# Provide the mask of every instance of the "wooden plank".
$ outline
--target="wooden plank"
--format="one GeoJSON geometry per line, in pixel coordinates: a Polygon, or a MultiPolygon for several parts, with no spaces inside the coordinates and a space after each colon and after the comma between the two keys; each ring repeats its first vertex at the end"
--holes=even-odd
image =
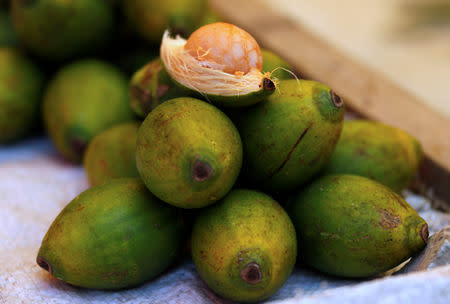
{"type": "MultiPolygon", "coordinates": [[[[328,43],[316,37],[312,33],[286,17],[278,14],[258,0],[248,0],[244,1],[236,0],[211,0],[213,7],[227,19],[251,33],[263,46],[274,51],[291,63],[296,70],[301,72],[301,78],[312,78],[328,85],[341,95],[349,106],[367,118],[383,122],[403,129],[419,139],[429,160],[436,170],[443,169],[448,173],[450,169],[450,120],[426,106],[422,101],[373,70],[336,49],[328,43]]],[[[450,178],[440,182],[440,192],[445,191],[445,199],[450,200],[450,187],[450,178]]]]}
{"type": "Polygon", "coordinates": [[[450,102],[447,90],[450,73],[449,47],[450,43],[450,27],[444,26],[407,26],[419,17],[411,9],[412,5],[432,6],[437,1],[449,1],[447,0],[333,0],[320,0],[316,1],[304,0],[257,0],[268,5],[272,9],[289,18],[295,23],[313,33],[317,37],[325,41],[351,58],[360,62],[385,76],[400,87],[416,96],[429,107],[450,119],[450,102]]]}

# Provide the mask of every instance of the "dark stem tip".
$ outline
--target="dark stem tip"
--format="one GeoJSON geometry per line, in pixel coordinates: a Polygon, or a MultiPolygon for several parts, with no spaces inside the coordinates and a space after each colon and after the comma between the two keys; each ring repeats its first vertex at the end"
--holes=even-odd
{"type": "Polygon", "coordinates": [[[424,242],[427,243],[428,241],[429,234],[428,227],[427,223],[425,223],[422,225],[421,232],[421,236],[424,242]]]}
{"type": "Polygon", "coordinates": [[[50,264],[43,258],[39,256],[38,258],[37,256],[37,263],[39,266],[47,271],[51,274],[52,274],[52,268],[50,264]]]}
{"type": "Polygon", "coordinates": [[[202,182],[207,180],[213,175],[214,171],[212,167],[207,163],[200,160],[196,159],[193,165],[192,171],[192,175],[195,181],[202,182]]]}
{"type": "Polygon", "coordinates": [[[262,280],[262,273],[259,264],[255,263],[256,262],[252,262],[248,264],[242,269],[242,270],[240,274],[241,279],[247,283],[252,284],[252,285],[260,283],[262,280]]]}
{"type": "Polygon", "coordinates": [[[276,87],[274,82],[270,79],[268,78],[264,78],[263,81],[263,89],[266,91],[271,91],[275,90],[276,87]]]}
{"type": "Polygon", "coordinates": [[[344,104],[343,99],[333,91],[331,89],[330,93],[332,100],[332,101],[334,105],[335,106],[339,108],[343,106],[344,104]]]}

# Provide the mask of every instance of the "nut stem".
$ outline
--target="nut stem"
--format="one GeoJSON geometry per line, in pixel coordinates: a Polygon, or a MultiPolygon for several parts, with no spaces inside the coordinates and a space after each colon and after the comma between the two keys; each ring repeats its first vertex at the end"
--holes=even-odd
{"type": "Polygon", "coordinates": [[[332,101],[334,105],[335,106],[339,108],[343,106],[344,104],[343,99],[333,91],[330,91],[330,96],[331,94],[332,101]]]}
{"type": "Polygon", "coordinates": [[[248,264],[242,269],[242,270],[240,274],[241,279],[247,283],[252,284],[252,285],[260,283],[262,280],[262,273],[259,264],[255,263],[256,262],[252,262],[248,264]]]}
{"type": "Polygon", "coordinates": [[[36,261],[39,266],[47,271],[51,274],[52,274],[52,268],[50,264],[43,258],[39,256],[36,261]]]}
{"type": "Polygon", "coordinates": [[[264,78],[263,81],[263,89],[266,91],[271,91],[275,90],[276,87],[274,82],[270,79],[268,78],[264,78]]]}
{"type": "Polygon", "coordinates": [[[192,176],[195,181],[202,182],[207,180],[213,175],[214,171],[212,167],[206,162],[196,159],[193,165],[192,170],[192,176]]]}
{"type": "Polygon", "coordinates": [[[424,242],[426,243],[428,242],[428,238],[429,234],[428,227],[427,223],[425,223],[422,225],[421,232],[421,236],[424,242]]]}

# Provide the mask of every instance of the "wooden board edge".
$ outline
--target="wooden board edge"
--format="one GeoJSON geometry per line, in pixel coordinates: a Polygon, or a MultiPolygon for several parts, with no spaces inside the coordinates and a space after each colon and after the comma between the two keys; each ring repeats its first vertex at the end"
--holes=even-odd
{"type": "Polygon", "coordinates": [[[401,128],[416,137],[422,143],[426,157],[426,163],[429,168],[424,181],[428,185],[433,187],[436,195],[450,203],[450,119],[434,111],[417,98],[380,73],[353,59],[326,42],[317,37],[307,29],[298,25],[287,17],[279,14],[265,4],[257,0],[248,0],[244,1],[234,0],[212,0],[211,4],[223,17],[251,33],[261,45],[275,52],[285,59],[298,71],[302,72],[301,77],[315,79],[331,87],[343,97],[347,105],[366,118],[383,122],[401,128]]]}

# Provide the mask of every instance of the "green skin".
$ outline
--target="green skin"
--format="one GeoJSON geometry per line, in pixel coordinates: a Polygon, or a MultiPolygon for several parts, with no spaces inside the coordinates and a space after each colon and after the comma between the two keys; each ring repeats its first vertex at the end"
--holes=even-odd
{"type": "Polygon", "coordinates": [[[124,12],[130,22],[143,39],[155,43],[160,43],[165,30],[170,28],[173,33],[179,34],[184,37],[187,37],[199,26],[207,6],[207,0],[167,0],[163,1],[157,0],[127,0],[123,2],[124,12]]]}
{"type": "Polygon", "coordinates": [[[352,278],[370,277],[391,269],[415,254],[425,247],[428,236],[427,224],[403,198],[385,186],[369,179],[353,175],[328,175],[319,179],[304,189],[288,207],[288,211],[296,228],[299,246],[302,250],[303,259],[306,264],[328,274],[352,278]]]}
{"type": "Polygon", "coordinates": [[[292,271],[295,264],[297,252],[297,243],[295,229],[287,214],[277,202],[263,193],[249,190],[233,190],[220,202],[209,208],[203,209],[194,222],[191,238],[191,247],[192,257],[199,275],[213,291],[226,298],[241,302],[253,302],[263,300],[274,294],[284,283],[292,271]],[[259,269],[252,267],[256,264],[259,269]]]}
{"type": "Polygon", "coordinates": [[[96,60],[82,60],[62,68],[51,81],[45,93],[43,108],[44,123],[51,138],[60,152],[66,159],[80,164],[86,146],[93,137],[111,126],[125,122],[134,120],[135,116],[129,105],[128,90],[128,84],[125,76],[112,65],[96,60]]]}
{"type": "Polygon", "coordinates": [[[178,97],[184,97],[188,95],[189,91],[179,86],[174,84],[171,78],[166,71],[163,64],[159,58],[157,58],[147,64],[139,70],[132,76],[129,87],[130,103],[131,107],[139,117],[145,118],[153,109],[164,101],[178,97]]]}
{"type": "Polygon", "coordinates": [[[187,98],[177,98],[164,102],[149,114],[140,127],[138,135],[136,161],[139,173],[149,190],[163,201],[181,208],[201,208],[213,203],[225,195],[232,187],[240,171],[242,160],[242,146],[239,134],[235,127],[225,114],[213,106],[200,100],[187,98]]]}
{"type": "Polygon", "coordinates": [[[156,199],[138,178],[118,179],[89,189],[78,196],[66,206],[53,222],[43,240],[37,256],[37,263],[57,278],[76,286],[98,289],[115,289],[131,287],[145,282],[155,277],[168,268],[178,255],[183,244],[183,220],[179,211],[156,199]]]}
{"type": "Polygon", "coordinates": [[[243,177],[248,183],[274,193],[292,190],[310,179],[323,168],[331,155],[339,137],[343,123],[344,109],[342,101],[324,85],[313,81],[299,80],[281,80],[278,86],[277,92],[262,102],[233,117],[241,134],[244,150],[243,177]]]}
{"type": "Polygon", "coordinates": [[[100,133],[92,139],[87,148],[83,160],[83,164],[86,171],[87,177],[91,186],[97,185],[114,178],[135,177],[140,177],[137,170],[135,157],[136,153],[136,149],[137,133],[140,123],[136,122],[130,122],[128,123],[120,124],[112,127],[100,133]]]}
{"type": "Polygon", "coordinates": [[[408,186],[413,179],[423,158],[423,152],[420,144],[417,140],[407,133],[395,127],[376,122],[364,120],[345,121],[341,136],[333,154],[325,170],[325,173],[348,174],[352,174],[359,175],[373,179],[389,187],[394,191],[399,192],[408,186]]]}
{"type": "Polygon", "coordinates": [[[16,50],[11,48],[0,48],[0,144],[17,140],[25,136],[33,127],[38,122],[41,98],[44,81],[44,75],[33,64],[29,59],[25,57],[16,50]]]}
{"type": "Polygon", "coordinates": [[[263,70],[262,68],[263,73],[268,72],[272,72],[272,77],[279,80],[292,79],[293,75],[285,70],[293,71],[292,66],[280,57],[274,53],[270,51],[265,49],[261,49],[263,60],[263,70]]]}
{"type": "Polygon", "coordinates": [[[14,27],[21,41],[32,51],[36,54],[50,60],[58,61],[70,58],[77,55],[84,54],[97,48],[104,45],[110,36],[113,28],[113,7],[108,1],[100,0],[68,0],[64,1],[56,0],[12,0],[11,10],[14,27]]]}
{"type": "Polygon", "coordinates": [[[12,23],[11,19],[8,13],[0,8],[0,47],[9,47],[16,46],[18,43],[17,39],[12,23]]]}

